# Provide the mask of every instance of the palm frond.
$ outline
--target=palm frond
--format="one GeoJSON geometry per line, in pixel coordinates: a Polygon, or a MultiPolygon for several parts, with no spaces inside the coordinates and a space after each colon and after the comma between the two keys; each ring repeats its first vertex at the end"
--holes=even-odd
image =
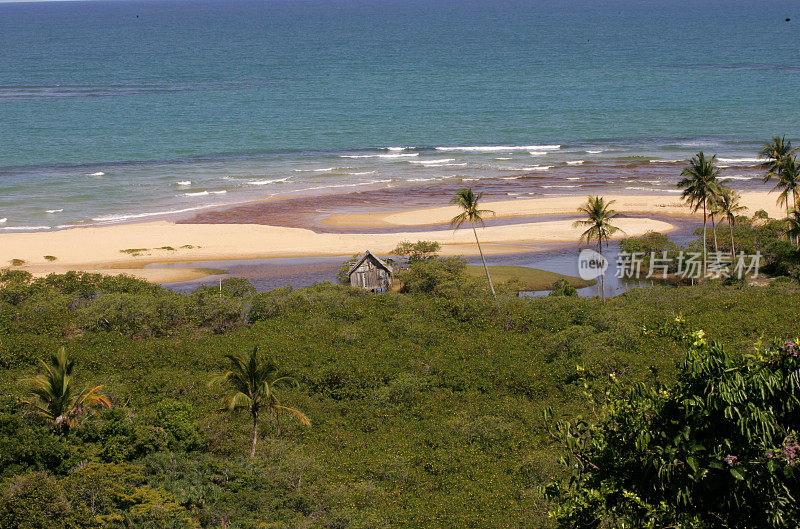
{"type": "Polygon", "coordinates": [[[305,426],[310,426],[311,422],[309,418],[299,410],[281,405],[275,405],[276,410],[280,411],[284,411],[295,417],[305,426]]]}

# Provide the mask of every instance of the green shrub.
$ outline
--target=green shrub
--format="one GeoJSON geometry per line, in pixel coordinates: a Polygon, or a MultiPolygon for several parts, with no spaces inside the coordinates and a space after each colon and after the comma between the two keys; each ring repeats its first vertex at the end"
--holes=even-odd
{"type": "Polygon", "coordinates": [[[636,527],[735,527],[795,528],[800,524],[800,512],[792,492],[800,490],[800,445],[797,438],[800,431],[800,346],[794,342],[768,348],[757,346],[756,353],[735,359],[720,344],[706,340],[701,330],[691,336],[692,343],[675,385],[636,385],[619,396],[600,393],[591,405],[602,414],[594,424],[582,419],[555,422],[555,435],[567,450],[564,465],[571,473],[569,480],[546,487],[547,495],[559,503],[554,512],[561,527],[617,525],[636,527]]]}
{"type": "Polygon", "coordinates": [[[577,297],[578,293],[576,288],[569,284],[569,282],[564,279],[559,279],[554,282],[552,286],[552,290],[549,295],[552,296],[558,296],[577,297]]]}
{"type": "Polygon", "coordinates": [[[0,477],[22,474],[32,471],[45,471],[56,474],[64,474],[76,463],[67,443],[63,437],[57,435],[50,426],[40,422],[34,416],[25,416],[19,411],[14,411],[10,408],[0,411],[0,477]]]}
{"type": "Polygon", "coordinates": [[[89,521],[85,516],[79,525],[75,525],[76,520],[75,513],[62,487],[55,478],[44,472],[36,472],[29,474],[18,476],[5,484],[0,497],[0,527],[18,529],[64,529],[82,526],[89,521]]]}
{"type": "Polygon", "coordinates": [[[186,402],[173,399],[166,399],[159,402],[154,408],[154,416],[153,423],[155,427],[162,428],[167,434],[169,447],[174,450],[185,451],[195,451],[201,449],[205,443],[195,416],[195,412],[192,406],[186,402]]]}

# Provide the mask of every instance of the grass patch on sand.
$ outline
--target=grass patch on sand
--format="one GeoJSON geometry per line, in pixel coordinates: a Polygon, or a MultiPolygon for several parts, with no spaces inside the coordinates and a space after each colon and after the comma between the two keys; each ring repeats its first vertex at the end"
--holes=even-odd
{"type": "MultiPolygon", "coordinates": [[[[596,284],[596,280],[584,280],[580,278],[543,270],[533,268],[518,266],[488,266],[493,282],[500,283],[514,279],[518,279],[524,285],[521,291],[533,291],[550,290],[554,282],[559,279],[564,279],[572,286],[576,288],[582,288],[596,284]]],[[[467,271],[470,275],[483,277],[485,273],[483,266],[479,265],[467,265],[467,271]]]]}

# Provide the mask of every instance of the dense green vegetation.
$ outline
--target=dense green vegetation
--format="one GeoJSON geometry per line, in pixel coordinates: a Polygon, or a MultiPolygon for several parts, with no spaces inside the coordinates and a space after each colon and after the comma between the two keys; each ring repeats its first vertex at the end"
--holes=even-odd
{"type": "Polygon", "coordinates": [[[567,450],[563,465],[573,473],[570,480],[545,488],[549,496],[560,501],[555,513],[562,527],[676,527],[699,528],[732,527],[777,527],[793,529],[800,525],[800,509],[797,504],[800,482],[800,445],[797,440],[800,429],[800,347],[795,340],[772,346],[758,345],[753,353],[732,357],[722,344],[708,340],[702,331],[684,335],[685,320],[678,318],[669,333],[690,342],[689,352],[680,369],[676,384],[635,384],[633,388],[592,395],[593,423],[581,419],[558,422],[554,435],[567,450]]]}
{"type": "MultiPolygon", "coordinates": [[[[530,300],[500,294],[495,302],[481,280],[459,284],[433,260],[422,260],[411,292],[371,295],[329,284],[257,294],[245,280],[225,280],[222,288],[205,288],[186,296],[128,278],[73,273],[34,280],[21,271],[4,271],[0,277],[0,360],[3,392],[0,422],[0,527],[166,527],[546,527],[556,522],[546,514],[558,506],[541,493],[541,487],[565,475],[558,461],[565,451],[551,435],[542,413],[549,408],[566,420],[587,413],[584,380],[597,392],[607,386],[611,374],[622,384],[644,381],[673,382],[687,347],[664,333],[643,332],[644,326],[657,327],[681,314],[691,329],[701,328],[725,345],[732,358],[741,358],[760,337],[786,339],[796,334],[800,291],[794,282],[776,281],[764,288],[710,282],[696,287],[636,290],[603,303],[562,295],[530,300]],[[299,383],[279,387],[281,402],[309,417],[311,427],[285,419],[280,434],[274,421],[260,421],[255,457],[250,458],[253,428],[250,414],[223,411],[227,389],[208,382],[232,365],[226,354],[246,358],[255,347],[299,383]],[[113,408],[86,410],[67,432],[58,432],[47,418],[32,414],[20,402],[31,395],[31,378],[43,371],[38,361],[49,359],[62,345],[74,362],[73,379],[77,389],[101,386],[113,408]]],[[[458,275],[463,266],[447,260],[458,275]]]]}

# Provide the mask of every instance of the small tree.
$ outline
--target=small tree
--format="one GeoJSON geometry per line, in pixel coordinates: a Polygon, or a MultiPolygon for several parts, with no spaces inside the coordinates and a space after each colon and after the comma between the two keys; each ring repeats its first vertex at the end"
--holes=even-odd
{"type": "Polygon", "coordinates": [[[484,216],[489,214],[494,215],[494,211],[478,209],[483,193],[475,195],[471,189],[460,189],[451,200],[451,204],[458,206],[463,211],[451,220],[451,227],[456,230],[465,222],[470,222],[476,241],[485,271],[487,279],[492,295],[496,298],[495,291],[482,249],[479,241],[476,229],[476,224],[484,225],[484,216]]]}
{"type": "Polygon", "coordinates": [[[244,358],[232,355],[224,355],[230,361],[231,369],[215,376],[210,380],[209,385],[224,384],[228,390],[223,397],[224,409],[232,412],[238,409],[246,409],[250,414],[252,421],[252,443],[250,456],[254,458],[258,439],[258,423],[262,409],[267,411],[277,427],[280,436],[280,414],[284,413],[296,417],[304,426],[310,426],[311,422],[308,417],[299,410],[282,405],[277,397],[276,389],[284,384],[298,385],[296,380],[288,376],[280,376],[277,366],[270,360],[263,361],[258,358],[258,347],[256,346],[248,358],[244,358]]]}
{"type": "MultiPolygon", "coordinates": [[[[578,212],[585,214],[585,219],[574,221],[573,227],[583,227],[587,228],[581,235],[580,240],[589,243],[593,240],[597,240],[598,246],[598,251],[602,256],[603,248],[603,241],[607,241],[619,228],[611,224],[611,220],[617,217],[618,213],[610,208],[614,201],[606,202],[603,197],[595,196],[589,196],[586,204],[578,208],[578,212]]],[[[601,283],[601,297],[605,303],[605,297],[604,274],[600,275],[601,283]]]]}
{"type": "Polygon", "coordinates": [[[100,393],[102,386],[97,386],[80,390],[76,389],[72,376],[74,365],[74,361],[70,359],[63,346],[56,354],[52,355],[48,364],[40,360],[45,372],[31,379],[33,385],[31,397],[23,401],[34,413],[43,417],[52,422],[56,430],[65,433],[79,422],[80,418],[88,413],[92,408],[100,406],[110,408],[111,404],[107,396],[100,393]]]}
{"type": "Polygon", "coordinates": [[[707,273],[707,229],[708,207],[719,193],[719,185],[718,178],[720,171],[716,165],[716,155],[706,159],[704,152],[700,152],[689,161],[689,166],[683,170],[681,174],[682,178],[677,185],[682,191],[682,198],[696,213],[702,206],[703,216],[703,277],[707,273]]]}
{"type": "Polygon", "coordinates": [[[439,243],[435,241],[417,241],[415,244],[408,241],[402,241],[395,249],[390,252],[391,254],[407,258],[409,262],[420,260],[434,259],[438,257],[438,253],[441,247],[439,243]]]}

